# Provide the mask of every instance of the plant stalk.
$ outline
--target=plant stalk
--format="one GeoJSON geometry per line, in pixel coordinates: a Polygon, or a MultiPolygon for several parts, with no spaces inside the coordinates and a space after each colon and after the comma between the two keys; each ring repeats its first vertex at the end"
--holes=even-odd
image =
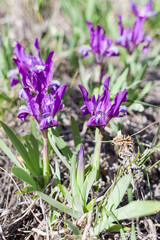
{"type": "Polygon", "coordinates": [[[98,90],[100,88],[102,79],[101,74],[102,76],[102,64],[97,64],[97,84],[98,90]]]}
{"type": "Polygon", "coordinates": [[[97,181],[99,179],[100,167],[100,158],[101,148],[103,136],[102,134],[102,130],[97,128],[96,127],[95,134],[95,139],[96,145],[95,143],[94,157],[93,161],[92,165],[93,163],[93,168],[95,168],[97,172],[96,177],[97,181]]]}
{"type": "Polygon", "coordinates": [[[49,168],[49,161],[48,146],[48,129],[45,129],[42,131],[43,135],[43,171],[44,181],[44,185],[48,184],[49,180],[50,171],[49,168]]]}

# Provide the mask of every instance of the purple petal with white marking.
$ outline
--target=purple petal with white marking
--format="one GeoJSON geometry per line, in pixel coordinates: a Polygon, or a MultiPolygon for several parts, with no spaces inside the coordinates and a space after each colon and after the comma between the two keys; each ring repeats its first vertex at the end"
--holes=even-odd
{"type": "Polygon", "coordinates": [[[19,109],[19,111],[17,117],[23,121],[25,121],[26,118],[29,113],[28,107],[24,105],[22,105],[19,109]]]}
{"type": "Polygon", "coordinates": [[[42,130],[46,129],[50,127],[54,127],[59,125],[59,123],[51,116],[44,117],[46,116],[44,116],[39,125],[40,126],[40,130],[42,130]]]}
{"type": "Polygon", "coordinates": [[[104,117],[100,116],[92,116],[89,120],[86,125],[89,126],[96,127],[100,129],[101,128],[107,125],[106,124],[104,117]]]}
{"type": "Polygon", "coordinates": [[[89,51],[91,51],[91,48],[87,46],[81,46],[79,49],[79,53],[83,55],[85,58],[89,57],[89,51]]]}

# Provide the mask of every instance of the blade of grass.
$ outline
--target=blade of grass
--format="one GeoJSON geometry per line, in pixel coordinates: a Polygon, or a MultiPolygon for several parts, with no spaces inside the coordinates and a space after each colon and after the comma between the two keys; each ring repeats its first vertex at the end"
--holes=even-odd
{"type": "Polygon", "coordinates": [[[22,168],[22,167],[20,163],[11,151],[4,142],[0,139],[0,147],[3,151],[9,158],[16,166],[22,168]]]}
{"type": "Polygon", "coordinates": [[[125,175],[121,178],[119,180],[116,184],[113,190],[110,194],[108,198],[107,205],[106,203],[106,208],[107,212],[110,212],[112,208],[112,212],[114,213],[116,208],[117,208],[124,196],[124,195],[126,192],[131,181],[132,177],[132,175],[128,174],[129,175],[125,175]]]}
{"type": "Polygon", "coordinates": [[[115,214],[118,220],[130,219],[140,217],[151,215],[157,213],[160,209],[160,201],[156,201],[148,200],[146,201],[133,201],[128,204],[125,206],[120,208],[115,211],[115,214]]]}
{"type": "Polygon", "coordinates": [[[74,142],[75,147],[77,152],[79,152],[81,144],[82,144],[81,138],[79,130],[77,123],[74,118],[75,117],[71,116],[71,122],[72,134],[74,142]]]}
{"type": "Polygon", "coordinates": [[[53,139],[53,143],[54,141],[55,143],[56,144],[58,148],[67,159],[69,162],[71,158],[72,158],[73,154],[72,152],[66,143],[63,139],[63,138],[59,136],[59,134],[57,130],[52,128],[51,131],[50,133],[49,131],[49,133],[53,139]]]}
{"type": "Polygon", "coordinates": [[[70,170],[70,166],[66,159],[60,152],[56,146],[54,140],[54,138],[53,140],[50,134],[48,134],[48,138],[51,145],[53,149],[57,155],[66,167],[70,170]]]}
{"type": "Polygon", "coordinates": [[[41,192],[37,191],[37,193],[41,198],[52,206],[59,210],[60,211],[65,213],[77,219],[82,215],[82,213],[75,211],[74,211],[63,204],[52,198],[45,194],[41,192]]]}
{"type": "Polygon", "coordinates": [[[23,169],[18,167],[12,167],[12,173],[18,178],[34,187],[35,187],[36,190],[36,183],[32,177],[23,169]]]}
{"type": "Polygon", "coordinates": [[[36,177],[37,176],[37,172],[35,167],[32,161],[32,159],[30,159],[30,157],[26,149],[22,143],[16,135],[11,128],[10,128],[5,124],[1,121],[0,122],[0,123],[4,130],[7,135],[16,149],[19,153],[24,161],[24,162],[26,166],[33,175],[34,176],[36,177]]]}
{"type": "Polygon", "coordinates": [[[71,208],[73,204],[73,200],[70,194],[66,188],[66,187],[60,184],[58,186],[63,195],[66,199],[70,205],[71,208]]]}

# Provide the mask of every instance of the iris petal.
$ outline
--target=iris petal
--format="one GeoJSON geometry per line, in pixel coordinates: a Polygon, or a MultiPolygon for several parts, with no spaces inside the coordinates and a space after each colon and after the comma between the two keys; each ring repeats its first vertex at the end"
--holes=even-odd
{"type": "Polygon", "coordinates": [[[94,31],[94,26],[91,22],[87,21],[85,22],[87,23],[90,35],[90,47],[86,46],[82,46],[79,50],[79,52],[83,54],[84,57],[88,57],[89,55],[88,53],[91,51],[94,55],[95,59],[98,64],[101,64],[103,60],[104,57],[118,56],[119,54],[119,52],[117,48],[111,48],[112,40],[107,37],[104,33],[104,31],[101,26],[97,25],[95,30],[94,31]]]}
{"type": "Polygon", "coordinates": [[[101,97],[96,99],[94,95],[90,98],[88,97],[88,93],[86,89],[83,86],[79,85],[80,89],[81,89],[85,104],[80,108],[81,111],[84,116],[88,113],[92,114],[91,115],[91,117],[89,120],[86,125],[96,127],[100,129],[100,128],[105,127],[110,120],[115,117],[122,117],[126,116],[127,107],[125,106],[121,106],[122,103],[127,101],[127,91],[125,90],[121,92],[119,92],[113,100],[113,104],[111,104],[108,87],[109,87],[109,82],[110,78],[108,77],[107,77],[104,82],[103,89],[103,93],[101,97]]]}

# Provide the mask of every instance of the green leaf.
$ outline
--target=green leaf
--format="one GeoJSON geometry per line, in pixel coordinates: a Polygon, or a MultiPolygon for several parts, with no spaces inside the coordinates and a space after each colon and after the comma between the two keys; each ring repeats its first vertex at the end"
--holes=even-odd
{"type": "Polygon", "coordinates": [[[39,0],[37,1],[38,9],[39,11],[42,4],[43,4],[43,0],[39,0]]]}
{"type": "Polygon", "coordinates": [[[144,110],[144,109],[143,105],[137,104],[139,103],[135,103],[131,104],[128,108],[128,110],[140,112],[143,112],[144,110]]]}
{"type": "Polygon", "coordinates": [[[124,196],[127,190],[132,178],[132,175],[128,174],[129,175],[126,175],[121,178],[120,179],[116,184],[113,190],[110,194],[106,205],[106,209],[109,213],[111,210],[114,214],[116,208],[117,208],[124,196]]]}
{"type": "Polygon", "coordinates": [[[53,228],[54,226],[54,224],[57,218],[60,217],[60,213],[55,210],[53,210],[53,207],[50,207],[50,214],[49,219],[50,223],[52,226],[53,228]]]}
{"type": "Polygon", "coordinates": [[[7,111],[12,114],[12,115],[16,117],[16,116],[15,112],[12,111],[10,105],[9,107],[5,107],[1,106],[1,110],[6,111],[7,111]]]}
{"type": "Polygon", "coordinates": [[[121,234],[122,240],[123,238],[125,239],[124,233],[124,229],[123,225],[120,224],[117,218],[113,212],[112,211],[108,212],[105,208],[102,208],[101,214],[101,218],[99,219],[98,220],[96,226],[94,227],[94,231],[96,235],[98,235],[104,230],[108,230],[113,228],[114,231],[119,230],[121,234]],[[117,224],[116,224],[112,222],[117,222],[117,224]]]}
{"type": "Polygon", "coordinates": [[[83,212],[83,208],[82,207],[84,204],[84,202],[81,195],[80,189],[78,188],[77,179],[77,163],[76,165],[77,161],[76,156],[73,156],[71,160],[71,167],[70,176],[71,190],[73,198],[75,208],[80,212],[83,212]]]}
{"type": "Polygon", "coordinates": [[[160,160],[159,160],[152,165],[152,166],[147,169],[147,171],[149,171],[158,164],[160,163],[160,160]]]}
{"type": "Polygon", "coordinates": [[[21,138],[25,140],[29,155],[30,155],[30,159],[32,159],[33,163],[36,168],[37,171],[39,175],[43,175],[42,164],[39,148],[39,141],[36,137],[35,139],[35,135],[31,134],[30,135],[26,135],[21,138]]]}
{"type": "Polygon", "coordinates": [[[55,161],[55,172],[57,179],[59,182],[60,184],[61,178],[60,169],[59,164],[57,160],[58,159],[53,160],[55,161]]]}
{"type": "MultiPolygon", "coordinates": [[[[81,233],[79,229],[78,230],[78,226],[77,228],[73,223],[66,219],[66,221],[68,225],[72,230],[75,235],[81,235],[81,233]]],[[[79,239],[77,238],[76,238],[77,240],[79,239]]]]}
{"type": "Polygon", "coordinates": [[[35,135],[30,134],[30,141],[31,141],[35,156],[37,156],[35,158],[37,163],[38,163],[39,168],[42,168],[42,164],[39,148],[39,141],[35,136],[35,135]]]}
{"type": "Polygon", "coordinates": [[[137,165],[141,167],[141,166],[145,164],[145,163],[150,157],[160,146],[160,141],[153,149],[149,150],[149,149],[143,152],[142,156],[141,157],[137,163],[137,165]]]}
{"type": "Polygon", "coordinates": [[[13,98],[8,97],[5,93],[1,91],[0,94],[0,99],[5,100],[8,102],[14,101],[11,99],[13,98]]]}
{"type": "Polygon", "coordinates": [[[111,224],[109,228],[106,230],[111,231],[120,231],[121,227],[123,230],[124,231],[128,231],[132,230],[128,227],[121,225],[119,227],[119,224],[111,224]]]}
{"type": "Polygon", "coordinates": [[[59,189],[58,186],[54,186],[56,187],[52,188],[50,195],[50,197],[51,197],[57,193],[58,191],[59,193],[59,189]]]}
{"type": "Polygon", "coordinates": [[[23,169],[18,167],[12,167],[12,172],[16,177],[29,184],[32,186],[36,187],[36,183],[32,177],[23,169]]]}
{"type": "Polygon", "coordinates": [[[115,214],[118,220],[130,219],[140,217],[151,215],[157,213],[160,209],[160,201],[156,201],[148,200],[146,201],[133,201],[128,204],[125,206],[120,208],[115,211],[115,214]]]}
{"type": "Polygon", "coordinates": [[[120,76],[119,76],[117,80],[113,86],[113,88],[111,90],[111,94],[114,94],[118,92],[122,87],[124,82],[126,82],[129,69],[128,67],[124,69],[120,76]]]}
{"type": "Polygon", "coordinates": [[[79,70],[81,78],[82,84],[86,89],[88,91],[90,91],[89,82],[89,81],[91,77],[91,73],[87,68],[86,70],[81,59],[79,59],[79,70]]]}
{"type": "Polygon", "coordinates": [[[108,217],[105,210],[103,208],[101,212],[100,210],[101,218],[99,219],[98,220],[94,228],[94,233],[97,235],[101,234],[99,233],[106,229],[108,229],[111,225],[112,227],[111,222],[112,221],[109,221],[108,217]]]}
{"type": "Polygon", "coordinates": [[[132,218],[131,232],[131,240],[136,240],[136,234],[134,221],[132,218]]]}
{"type": "MultiPolygon", "coordinates": [[[[76,197],[75,195],[73,199],[74,201],[74,206],[75,208],[78,212],[83,214],[84,212],[83,207],[83,203],[81,198],[79,194],[79,197],[77,194],[76,197]]],[[[74,208],[73,209],[74,211],[74,208]]]]}
{"type": "Polygon", "coordinates": [[[31,134],[36,138],[34,139],[38,139],[37,132],[36,124],[33,118],[32,120],[31,118],[30,122],[30,126],[31,134]]]}
{"type": "Polygon", "coordinates": [[[37,153],[36,148],[36,143],[32,145],[30,143],[30,135],[25,135],[27,136],[23,136],[22,139],[25,140],[26,146],[28,150],[28,153],[30,157],[31,160],[32,158],[32,161],[36,169],[37,174],[39,175],[43,175],[42,167],[39,166],[40,158],[40,154],[39,150],[37,153]]]}
{"type": "Polygon", "coordinates": [[[52,198],[45,194],[41,192],[37,191],[37,193],[41,198],[52,206],[59,210],[60,211],[65,213],[77,219],[83,214],[80,212],[78,212],[69,208],[63,204],[52,198]]]}
{"type": "Polygon", "coordinates": [[[83,151],[83,147],[81,144],[81,148],[82,147],[80,151],[82,151],[82,152],[79,152],[80,156],[81,157],[77,157],[77,172],[76,170],[77,176],[77,184],[79,188],[79,189],[83,189],[82,188],[84,181],[85,167],[85,163],[84,156],[81,155],[83,155],[82,153],[83,151]]]}
{"type": "Polygon", "coordinates": [[[143,88],[139,95],[138,94],[137,100],[139,100],[143,98],[152,88],[152,84],[153,85],[151,81],[147,82],[147,83],[143,88]]]}
{"type": "Polygon", "coordinates": [[[82,144],[81,138],[78,126],[76,121],[72,115],[71,118],[71,122],[72,134],[74,142],[75,147],[77,152],[79,152],[81,144],[82,144]]]}
{"type": "Polygon", "coordinates": [[[66,199],[68,202],[70,206],[71,208],[73,204],[73,200],[70,194],[66,188],[65,186],[59,184],[58,186],[63,195],[66,199]]]}
{"type": "Polygon", "coordinates": [[[109,215],[113,217],[114,219],[114,221],[116,221],[120,229],[120,233],[121,237],[122,240],[126,240],[124,232],[122,227],[117,218],[112,211],[109,215]]]}
{"type": "Polygon", "coordinates": [[[95,0],[89,0],[87,1],[86,2],[87,6],[86,7],[87,11],[85,11],[86,14],[85,19],[86,19],[90,20],[92,17],[95,6],[95,0]]]}
{"type": "Polygon", "coordinates": [[[97,180],[99,179],[100,163],[100,154],[98,148],[99,150],[99,140],[100,142],[99,138],[100,134],[101,134],[99,129],[97,127],[95,130],[95,142],[94,155],[92,163],[91,161],[92,167],[93,168],[95,168],[97,172],[96,174],[96,178],[97,180]]]}
{"type": "Polygon", "coordinates": [[[145,65],[141,68],[141,72],[140,70],[137,75],[135,80],[133,81],[135,82],[143,79],[144,75],[146,71],[147,65],[145,65]]]}
{"type": "Polygon", "coordinates": [[[88,197],[89,192],[93,184],[96,179],[96,173],[97,173],[96,169],[92,169],[92,170],[87,176],[84,182],[81,193],[82,193],[82,196],[85,202],[86,203],[87,203],[88,197]]]}
{"type": "Polygon", "coordinates": [[[21,156],[24,161],[24,162],[26,166],[32,174],[32,175],[36,177],[37,175],[37,173],[33,163],[26,149],[22,143],[10,127],[9,127],[1,121],[0,120],[1,125],[9,138],[14,146],[21,156]]]}
{"type": "Polygon", "coordinates": [[[17,193],[21,193],[22,194],[31,192],[35,192],[36,191],[36,187],[31,186],[27,186],[27,187],[21,189],[20,191],[16,192],[17,193]]]}
{"type": "Polygon", "coordinates": [[[0,139],[0,147],[3,151],[9,158],[14,164],[21,168],[22,168],[21,164],[19,162],[12,152],[11,151],[4,142],[0,139]]]}
{"type": "Polygon", "coordinates": [[[67,159],[69,162],[71,158],[72,158],[73,154],[72,152],[66,143],[62,138],[63,137],[60,137],[57,130],[52,128],[50,132],[49,132],[54,142],[57,146],[58,148],[67,159]]]}
{"type": "Polygon", "coordinates": [[[117,79],[117,69],[115,69],[112,63],[108,63],[108,74],[110,77],[109,86],[109,90],[113,89],[112,88],[113,85],[114,87],[114,84],[117,79]]]}
{"type": "Polygon", "coordinates": [[[80,192],[78,187],[76,175],[77,175],[77,171],[76,160],[76,156],[73,155],[72,159],[71,160],[71,166],[70,175],[71,189],[73,197],[74,200],[75,196],[80,196],[80,192]]]}
{"type": "Polygon", "coordinates": [[[87,211],[89,211],[93,205],[95,203],[96,199],[92,199],[87,205],[86,207],[87,211]]]}
{"type": "Polygon", "coordinates": [[[48,133],[48,138],[51,145],[53,149],[57,155],[63,163],[69,170],[70,168],[70,166],[66,159],[60,152],[56,146],[55,141],[51,135],[49,134],[48,133]]]}
{"type": "Polygon", "coordinates": [[[147,103],[142,101],[136,100],[127,99],[127,102],[134,103],[135,103],[146,106],[156,108],[160,110],[160,107],[157,106],[152,104],[147,103]]]}
{"type": "Polygon", "coordinates": [[[23,160],[27,159],[27,156],[29,159],[28,153],[22,143],[13,131],[12,129],[2,122],[0,121],[1,124],[3,128],[7,135],[10,139],[13,144],[23,159],[23,160]]]}

